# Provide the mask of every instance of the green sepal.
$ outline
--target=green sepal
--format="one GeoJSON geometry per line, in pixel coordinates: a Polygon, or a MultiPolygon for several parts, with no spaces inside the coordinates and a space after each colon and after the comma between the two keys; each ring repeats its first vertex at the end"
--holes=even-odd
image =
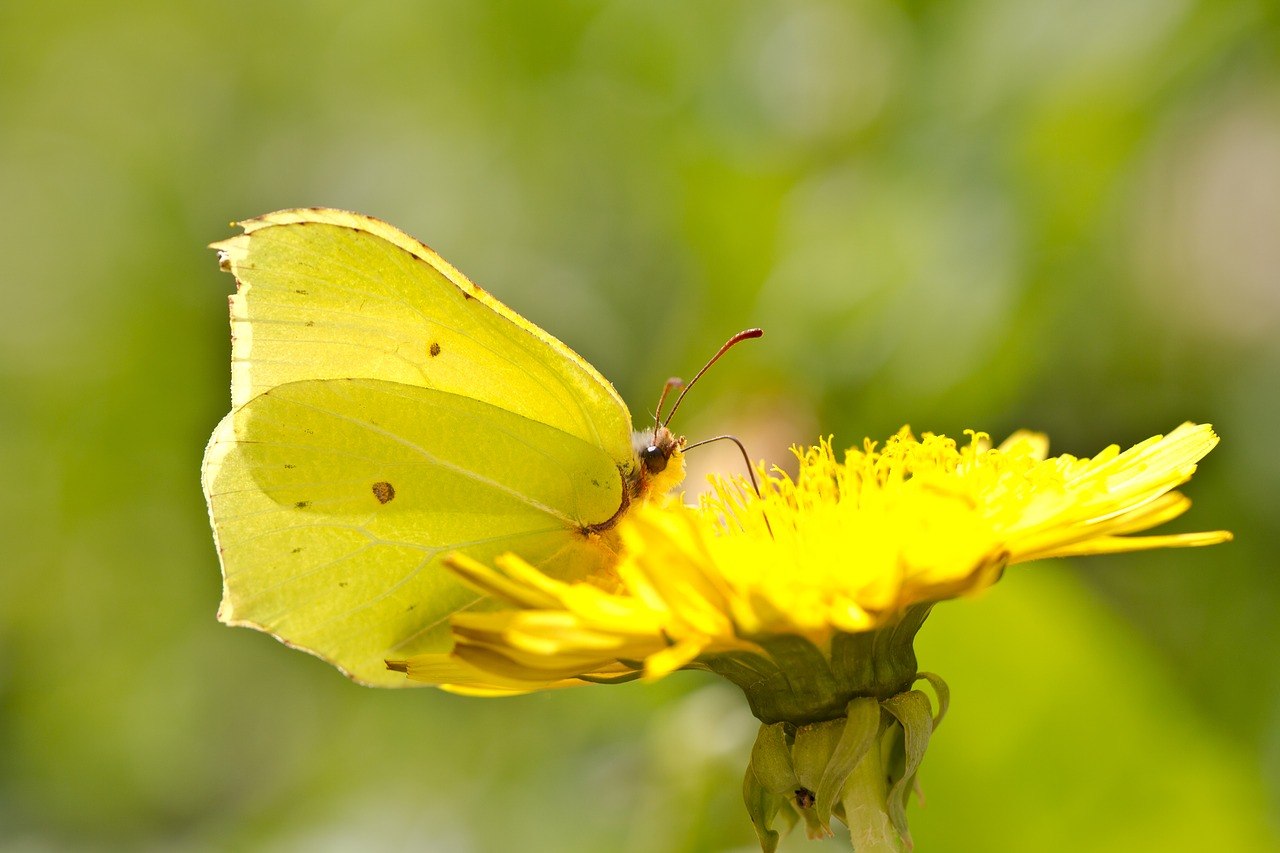
{"type": "Polygon", "coordinates": [[[903,764],[902,769],[894,768],[896,781],[888,795],[887,801],[891,820],[908,845],[912,843],[907,827],[906,806],[919,768],[927,748],[933,729],[932,709],[928,696],[920,690],[912,690],[887,699],[881,705],[898,720],[902,728],[901,744],[903,764]]]}
{"type": "Polygon", "coordinates": [[[828,761],[816,790],[815,809],[824,822],[828,822],[839,795],[849,777],[870,749],[875,748],[882,727],[880,703],[873,698],[867,697],[850,701],[840,737],[828,761]]]}
{"type": "Polygon", "coordinates": [[[790,797],[800,785],[791,759],[791,743],[786,731],[786,725],[781,722],[770,725],[761,725],[752,751],[750,768],[762,787],[771,794],[790,797]]]}
{"type": "Polygon", "coordinates": [[[929,603],[916,605],[907,609],[895,623],[873,631],[836,634],[832,640],[830,651],[830,666],[838,683],[846,689],[845,697],[866,696],[888,697],[909,688],[917,673],[917,661],[913,645],[915,637],[927,618],[933,605],[929,603]]]}
{"type": "Polygon", "coordinates": [[[923,680],[927,681],[933,689],[938,701],[938,712],[933,716],[932,727],[936,731],[946,714],[949,707],[950,698],[948,685],[941,677],[934,673],[920,671],[922,672],[917,673],[916,682],[923,680]]]}
{"type": "Polygon", "coordinates": [[[841,741],[846,725],[846,718],[842,718],[800,726],[796,730],[792,751],[792,760],[801,793],[797,793],[797,808],[806,822],[809,838],[827,837],[832,834],[830,828],[830,801],[823,810],[818,806],[817,793],[822,784],[831,760],[841,741]]]}
{"type": "Polygon", "coordinates": [[[789,797],[771,792],[762,785],[752,766],[748,766],[744,777],[743,790],[744,801],[758,838],[763,853],[775,853],[781,837],[793,827],[797,819],[796,811],[789,807],[789,797]],[[783,825],[780,830],[772,828],[776,817],[783,825]]]}
{"type": "MultiPolygon", "coordinates": [[[[748,680],[734,681],[744,690],[754,715],[766,723],[784,721],[799,725],[829,720],[840,715],[848,699],[844,686],[833,675],[828,659],[821,650],[807,639],[793,634],[778,634],[755,639],[767,653],[767,658],[751,655],[754,666],[748,680]]],[[[733,676],[714,659],[710,663],[714,670],[732,680],[733,676]]],[[[727,657],[736,657],[740,666],[745,663],[746,655],[730,653],[727,657]]]]}
{"type": "Polygon", "coordinates": [[[876,744],[865,752],[862,759],[847,779],[840,793],[840,802],[836,812],[849,828],[853,849],[860,853],[899,853],[906,850],[903,837],[894,825],[887,808],[887,778],[883,755],[883,738],[892,735],[898,730],[896,724],[880,730],[881,735],[876,744]]]}

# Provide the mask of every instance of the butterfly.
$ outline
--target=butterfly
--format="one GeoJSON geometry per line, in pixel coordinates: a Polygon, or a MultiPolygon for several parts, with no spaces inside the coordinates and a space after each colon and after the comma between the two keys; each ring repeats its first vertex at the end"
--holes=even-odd
{"type": "MultiPolygon", "coordinates": [[[[512,551],[557,579],[575,580],[608,570],[616,555],[616,524],[634,505],[667,494],[684,477],[683,441],[658,418],[648,430],[633,432],[628,409],[611,384],[571,349],[488,294],[424,244],[380,220],[346,211],[316,208],[279,211],[239,223],[244,232],[212,245],[238,285],[230,300],[232,336],[231,411],[216,428],[206,449],[201,476],[224,578],[220,622],[255,628],[330,662],[359,683],[388,686],[407,685],[403,674],[388,671],[383,660],[447,648],[450,615],[485,603],[444,568],[443,559],[459,552],[483,562],[512,551]]],[[[720,352],[760,331],[749,330],[734,337],[720,352]]]]}

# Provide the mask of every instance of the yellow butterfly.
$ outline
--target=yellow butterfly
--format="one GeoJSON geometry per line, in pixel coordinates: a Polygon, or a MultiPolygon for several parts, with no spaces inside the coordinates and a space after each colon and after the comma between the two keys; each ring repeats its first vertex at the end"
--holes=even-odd
{"type": "MultiPolygon", "coordinates": [[[[425,245],[382,221],[335,209],[284,210],[239,223],[244,233],[212,245],[238,285],[230,299],[232,334],[232,411],[218,424],[205,453],[202,480],[223,570],[224,588],[218,619],[228,624],[252,627],[331,662],[353,679],[370,685],[405,686],[404,675],[386,670],[384,659],[442,650],[447,644],[449,615],[482,602],[443,567],[442,558],[459,551],[483,562],[513,551],[557,578],[574,580],[605,569],[613,562],[616,523],[634,503],[665,494],[684,478],[683,442],[660,423],[633,436],[629,412],[612,385],[572,350],[489,295],[425,245]]],[[[758,334],[750,329],[722,347],[758,334]]]]}

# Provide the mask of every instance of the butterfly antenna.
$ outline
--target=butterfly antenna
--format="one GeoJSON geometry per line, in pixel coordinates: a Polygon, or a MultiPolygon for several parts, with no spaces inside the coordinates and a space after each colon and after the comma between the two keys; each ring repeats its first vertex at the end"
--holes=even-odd
{"type": "Polygon", "coordinates": [[[734,443],[739,449],[743,459],[754,490],[758,498],[763,498],[755,475],[754,469],[744,445],[736,436],[726,434],[705,439],[684,446],[685,451],[720,440],[728,440],[734,443]]]}
{"type": "Polygon", "coordinates": [[[655,413],[655,420],[654,435],[656,436],[659,429],[662,425],[661,415],[663,406],[667,397],[672,390],[683,385],[683,380],[678,377],[671,377],[665,383],[658,402],[655,413]]]}
{"type": "Polygon", "coordinates": [[[763,335],[763,330],[758,328],[752,328],[740,332],[731,337],[702,368],[682,390],[662,424],[664,426],[670,423],[676,411],[687,393],[709,368],[732,347],[744,340],[758,338],[763,335]]]}
{"type": "MultiPolygon", "coordinates": [[[[724,440],[732,441],[738,448],[742,456],[753,488],[758,498],[763,502],[763,497],[756,476],[755,471],[744,445],[736,436],[726,434],[705,439],[688,445],[684,448],[686,452],[691,449],[717,441],[724,440]]],[[[762,517],[771,538],[773,538],[772,527],[762,504],[762,517]]]]}

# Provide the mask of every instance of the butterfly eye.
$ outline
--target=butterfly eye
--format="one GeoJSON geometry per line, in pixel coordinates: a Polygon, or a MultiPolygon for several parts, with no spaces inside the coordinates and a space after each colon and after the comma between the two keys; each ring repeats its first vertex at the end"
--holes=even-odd
{"type": "Polygon", "coordinates": [[[651,444],[643,449],[639,455],[640,459],[644,465],[647,472],[651,474],[659,473],[665,469],[669,461],[669,457],[660,447],[651,444]]]}

